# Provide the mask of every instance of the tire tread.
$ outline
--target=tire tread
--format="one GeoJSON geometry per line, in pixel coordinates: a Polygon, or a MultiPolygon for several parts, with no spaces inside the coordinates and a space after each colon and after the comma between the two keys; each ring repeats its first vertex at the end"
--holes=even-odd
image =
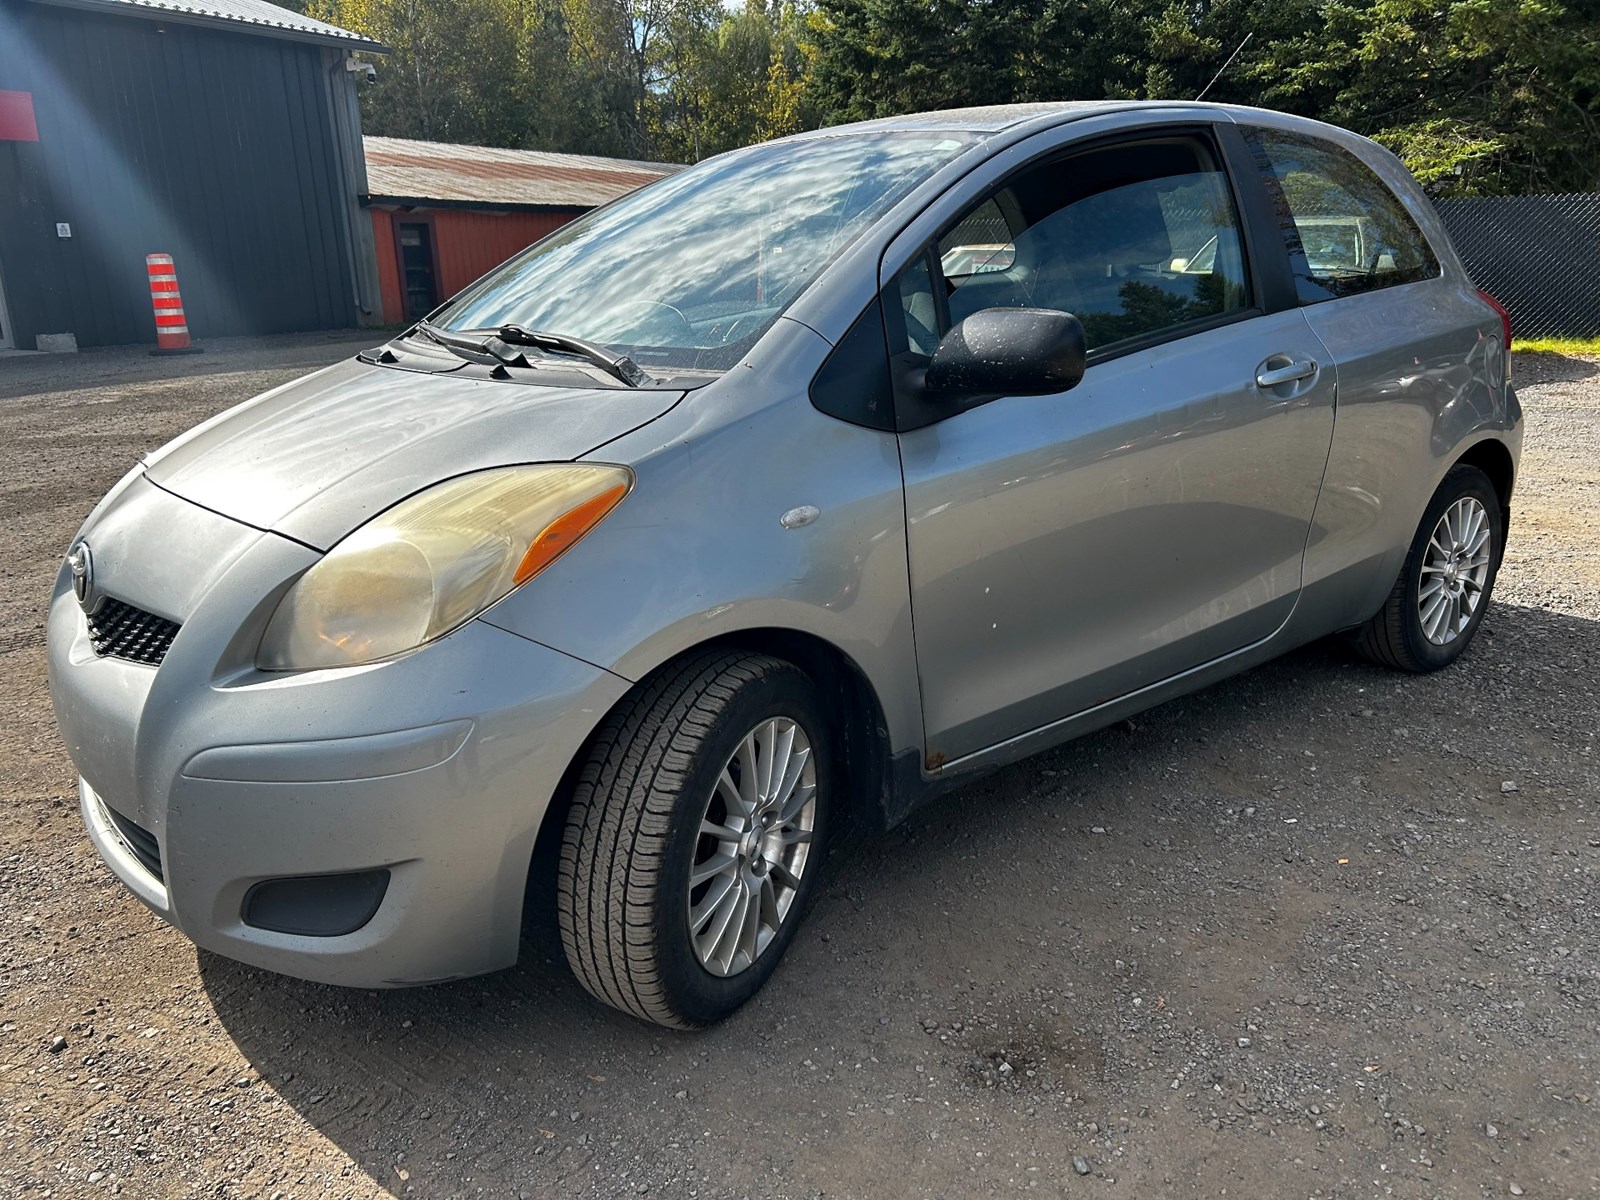
{"type": "Polygon", "coordinates": [[[1415,659],[1405,644],[1403,629],[1405,615],[1407,571],[1403,568],[1382,607],[1356,634],[1354,644],[1359,653],[1374,663],[1399,671],[1419,673],[1425,669],[1415,659]]]}
{"type": "MultiPolygon", "coordinates": [[[[1458,464],[1449,470],[1430,501],[1393,586],[1377,613],[1348,636],[1357,653],[1375,663],[1401,672],[1426,673],[1438,669],[1440,664],[1426,661],[1416,653],[1408,636],[1408,622],[1413,620],[1414,610],[1409,593],[1413,566],[1431,532],[1441,497],[1448,502],[1474,488],[1481,490],[1489,499],[1496,496],[1492,483],[1479,468],[1466,464],[1458,464]]],[[[1485,591],[1491,593],[1503,550],[1504,527],[1502,516],[1485,591]]],[[[1475,629],[1469,629],[1463,642],[1447,662],[1464,650],[1475,629]]],[[[1483,604],[1486,608],[1490,598],[1486,593],[1483,604]]]]}
{"type": "Polygon", "coordinates": [[[576,977],[598,1000],[648,1021],[680,1029],[695,1025],[673,1008],[661,978],[654,912],[672,818],[698,752],[722,711],[740,689],[787,665],[773,658],[733,651],[713,651],[694,656],[648,680],[602,724],[576,782],[561,849],[558,886],[558,918],[564,950],[576,977]]]}

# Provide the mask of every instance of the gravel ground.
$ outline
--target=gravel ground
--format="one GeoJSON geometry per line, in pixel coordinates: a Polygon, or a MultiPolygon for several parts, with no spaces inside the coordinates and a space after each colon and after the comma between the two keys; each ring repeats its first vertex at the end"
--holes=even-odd
{"type": "Polygon", "coordinates": [[[1457,667],[1431,678],[1396,677],[1320,644],[1008,771],[955,795],[888,836],[842,847],[810,923],[764,994],[722,1028],[671,1036],[592,1004],[566,974],[548,925],[535,921],[519,968],[479,980],[407,992],[351,992],[287,980],[202,954],[140,907],[100,866],[81,830],[45,687],[41,621],[50,578],[78,521],[135,456],[214,411],[353,349],[347,338],[216,344],[201,358],[162,361],[121,351],[0,362],[0,489],[5,545],[0,634],[0,1195],[260,1197],[393,1196],[938,1197],[1005,1195],[1164,1197],[1594,1197],[1600,1194],[1600,833],[1594,738],[1600,719],[1600,364],[1541,355],[1516,364],[1529,425],[1524,470],[1496,601],[1474,649],[1457,667]]]}

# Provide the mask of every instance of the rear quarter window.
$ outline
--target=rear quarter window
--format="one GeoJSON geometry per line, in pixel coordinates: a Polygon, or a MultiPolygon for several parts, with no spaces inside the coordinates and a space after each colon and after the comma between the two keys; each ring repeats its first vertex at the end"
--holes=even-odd
{"type": "Polygon", "coordinates": [[[1439,276],[1440,264],[1427,240],[1403,204],[1365,163],[1343,148],[1314,137],[1274,129],[1247,128],[1243,131],[1274,203],[1301,304],[1311,304],[1439,276]]]}

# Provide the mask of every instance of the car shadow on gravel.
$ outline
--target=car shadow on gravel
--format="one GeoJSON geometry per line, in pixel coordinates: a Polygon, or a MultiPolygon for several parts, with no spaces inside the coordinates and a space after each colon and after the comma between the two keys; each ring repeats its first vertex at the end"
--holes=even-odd
{"type": "MultiPolygon", "coordinates": [[[[1295,731],[1329,729],[1328,773],[1360,771],[1403,711],[1407,724],[1467,727],[1479,706],[1548,706],[1554,673],[1593,671],[1600,658],[1600,623],[1527,606],[1496,604],[1473,651],[1454,672],[1428,677],[1401,676],[1361,663],[1338,641],[1324,641],[984,779],[936,803],[884,838],[849,835],[833,857],[811,921],[766,991],[722,1027],[681,1035],[648,1026],[593,1002],[568,974],[552,921],[532,921],[518,966],[494,975],[447,985],[387,992],[345,990],[284,978],[201,952],[198,971],[216,1014],[256,1073],[245,1085],[268,1087],[387,1190],[427,1195],[484,1188],[494,1195],[545,1194],[559,1179],[596,1181],[622,1106],[635,1139],[627,1153],[650,1155],[639,1130],[663,1145],[694,1141],[714,1129],[738,1137],[740,1104],[784,1104],[787,1071],[818,1045],[856,1056],[891,1036],[920,1039],[919,1017],[965,1010],[958,974],[939,975],[927,963],[989,944],[1022,942],[1012,922],[1031,905],[1104,923],[1110,911],[1102,880],[1073,870],[1056,837],[1098,846],[1099,823],[1128,826],[1117,853],[1156,863],[1168,836],[1212,847],[1221,800],[1188,808],[1136,781],[1155,772],[1168,781],[1223,754],[1242,795],[1284,768],[1268,763],[1288,732],[1291,762],[1300,762],[1295,731]],[[975,855],[1004,869],[1034,857],[1053,858],[1042,874],[1020,873],[1009,906],[948,888],[933,910],[908,881],[963,877],[975,855]],[[920,988],[922,1012],[890,1002],[920,988]]],[[[1085,968],[1076,1002],[1087,1014],[1110,1013],[1118,1003],[1108,957],[1101,975],[1085,968]]],[[[1170,896],[1141,860],[1114,904],[1169,907],[1170,896]]],[[[1021,994],[1070,969],[1041,950],[1009,983],[1021,994]]],[[[835,1085],[841,1110],[865,1084],[858,1077],[835,1085]]],[[[1231,936],[1256,938],[1260,931],[1240,912],[1231,936]]],[[[1358,1041],[1360,1022],[1326,1036],[1358,1041]]],[[[1418,736],[1416,755],[1434,753],[1418,736]]]]}

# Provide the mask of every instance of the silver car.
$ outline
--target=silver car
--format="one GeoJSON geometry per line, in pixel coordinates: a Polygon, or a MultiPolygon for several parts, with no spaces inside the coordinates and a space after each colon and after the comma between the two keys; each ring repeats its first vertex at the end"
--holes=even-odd
{"type": "Polygon", "coordinates": [[[1441,669],[1463,652],[1483,618],[1502,552],[1523,424],[1508,372],[1509,318],[1470,281],[1423,193],[1391,153],[1346,131],[1269,112],[1211,105],[1119,102],[973,109],[869,122],[760,145],[703,162],[561,228],[386,344],[219,415],[144,460],[90,513],[60,572],[48,621],[51,686],[93,844],[131,891],[205,949],[283,973],[362,988],[450,980],[514,963],[527,896],[554,894],[569,964],[596,998],[667,1027],[715,1022],[749,998],[774,970],[815,890],[829,828],[846,814],[887,827],[942,790],[1338,630],[1378,662],[1410,672],[1441,669]],[[1358,227],[1359,254],[1307,256],[1313,232],[1358,227]]]}

